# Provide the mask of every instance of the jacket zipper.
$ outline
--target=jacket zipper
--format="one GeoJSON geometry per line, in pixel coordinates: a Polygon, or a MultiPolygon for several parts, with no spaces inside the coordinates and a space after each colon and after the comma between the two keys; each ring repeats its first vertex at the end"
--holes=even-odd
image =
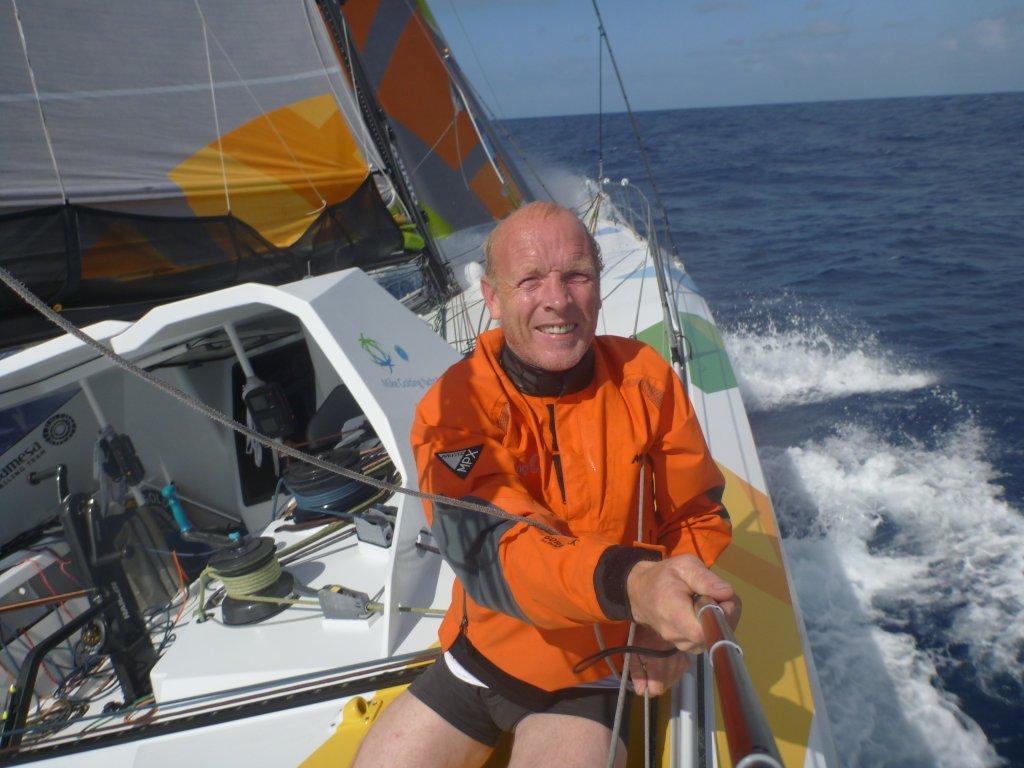
{"type": "Polygon", "coordinates": [[[554,404],[548,404],[547,407],[549,415],[549,424],[552,442],[552,458],[563,504],[567,503],[565,487],[562,466],[558,445],[555,417],[555,408],[554,404]]]}

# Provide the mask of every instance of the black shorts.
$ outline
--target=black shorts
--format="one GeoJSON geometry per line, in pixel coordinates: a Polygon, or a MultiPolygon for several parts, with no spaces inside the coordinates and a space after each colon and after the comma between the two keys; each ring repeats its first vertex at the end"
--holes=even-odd
{"type": "MultiPolygon", "coordinates": [[[[409,692],[455,728],[477,741],[491,747],[495,746],[502,732],[512,732],[526,716],[538,713],[572,715],[595,721],[612,730],[614,721],[618,689],[571,689],[553,696],[554,703],[531,707],[514,702],[494,690],[468,683],[454,676],[442,656],[411,684],[409,692]]],[[[627,694],[619,737],[628,744],[628,721],[632,694],[627,694]]]]}

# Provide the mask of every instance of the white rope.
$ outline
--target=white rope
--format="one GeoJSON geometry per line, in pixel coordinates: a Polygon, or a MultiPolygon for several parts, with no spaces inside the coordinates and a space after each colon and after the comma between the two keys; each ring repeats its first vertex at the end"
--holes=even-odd
{"type": "Polygon", "coordinates": [[[638,297],[633,329],[632,338],[636,338],[638,329],[640,312],[642,307],[644,285],[646,280],[646,271],[648,259],[651,255],[651,244],[648,239],[648,246],[644,254],[644,258],[641,265],[640,282],[638,297]]]}
{"type": "MultiPolygon", "coordinates": [[[[444,130],[440,134],[434,142],[411,170],[410,175],[415,174],[426,160],[430,158],[434,151],[450,130],[456,125],[457,114],[455,114],[444,130]]],[[[466,181],[464,175],[462,180],[466,181]]]]}
{"type": "MultiPolygon", "coordinates": [[[[650,751],[649,739],[650,695],[649,678],[645,681],[644,698],[644,754],[645,768],[650,768],[650,751]]],[[[638,521],[637,542],[643,542],[644,538],[643,524],[644,520],[644,496],[645,486],[644,482],[646,465],[641,457],[639,488],[639,504],[638,521]]],[[[645,676],[646,678],[646,667],[644,667],[645,676]]]]}
{"type": "MultiPolygon", "coordinates": [[[[595,623],[593,627],[598,646],[600,651],[605,651],[606,647],[603,636],[599,624],[595,623]]],[[[618,670],[615,666],[611,654],[603,659],[609,668],[613,677],[617,680],[620,679],[620,674],[618,670]]]]}
{"type": "MultiPolygon", "coordinates": [[[[629,679],[629,664],[631,654],[627,652],[623,656],[622,672],[620,679],[614,719],[608,753],[607,768],[614,768],[615,759],[625,700],[625,693],[629,679]]],[[[637,541],[642,543],[643,537],[645,476],[646,464],[641,460],[639,476],[639,490],[637,532],[637,541]]],[[[633,645],[637,623],[631,620],[626,643],[627,647],[633,645]]],[[[644,744],[645,754],[649,752],[647,741],[649,731],[645,728],[644,744]]]]}
{"type": "MultiPolygon", "coordinates": [[[[540,186],[553,202],[555,198],[548,189],[543,180],[513,138],[511,133],[504,124],[505,117],[498,97],[488,77],[485,69],[479,57],[475,46],[463,23],[455,4],[449,0],[449,4],[456,20],[465,38],[482,77],[493,97],[495,109],[492,109],[483,96],[472,88],[472,83],[467,83],[470,89],[479,101],[485,116],[490,119],[492,128],[496,127],[503,133],[505,138],[534,177],[540,186]]],[[[507,183],[493,160],[492,164],[504,186],[508,187],[507,183]]],[[[471,111],[467,109],[476,128],[476,122],[471,111]]],[[[498,147],[493,145],[496,157],[498,147]]],[[[481,133],[477,126],[477,134],[481,133]]],[[[407,7],[410,2],[406,1],[407,7]]]]}
{"type": "Polygon", "coordinates": [[[213,39],[228,65],[241,83],[256,106],[291,159],[295,167],[302,175],[305,181],[320,200],[321,204],[320,208],[307,213],[307,215],[317,214],[327,208],[327,201],[310,176],[307,170],[293,152],[291,147],[280,132],[270,115],[264,108],[249,85],[247,80],[243,77],[214,31],[206,26],[204,21],[204,29],[213,39]]]}
{"type": "MultiPolygon", "coordinates": [[[[451,0],[449,0],[449,5],[456,20],[464,36],[482,77],[488,88],[494,100],[495,109],[493,111],[501,121],[505,119],[498,95],[490,81],[486,71],[480,59],[472,38],[469,34],[464,25],[455,3],[451,0]]],[[[477,94],[486,111],[491,111],[489,107],[480,95],[477,94]]]]}
{"type": "MultiPolygon", "coordinates": [[[[612,729],[606,768],[614,768],[615,760],[621,727],[625,700],[625,694],[629,678],[629,665],[631,653],[626,652],[623,657],[623,672],[620,679],[614,719],[612,729]]],[[[636,622],[631,622],[627,638],[626,645],[633,645],[636,627],[636,622]]]]}
{"type": "Polygon", "coordinates": [[[649,742],[650,726],[650,694],[649,687],[645,687],[644,694],[644,761],[645,768],[650,768],[651,751],[649,742]]]}
{"type": "Polygon", "coordinates": [[[60,190],[63,202],[67,205],[68,201],[67,192],[60,171],[42,105],[33,69],[27,48],[27,43],[16,0],[11,0],[12,7],[30,81],[34,95],[46,144],[60,190]]]}
{"type": "Polygon", "coordinates": [[[210,92],[213,114],[215,131],[217,138],[218,148],[227,213],[231,215],[231,205],[222,140],[218,109],[215,95],[215,91],[206,20],[199,3],[199,0],[195,0],[195,6],[200,18],[203,35],[208,74],[210,92]]]}
{"type": "MultiPolygon", "coordinates": [[[[466,97],[448,65],[446,57],[443,52],[439,57],[448,77],[449,83],[458,99],[460,104],[453,102],[454,113],[452,123],[455,127],[456,154],[459,159],[459,169],[466,189],[471,189],[465,175],[459,143],[457,120],[459,111],[464,111],[477,135],[484,154],[503,187],[508,189],[508,183],[491,154],[487,141],[480,129],[470,107],[466,97]]],[[[424,25],[418,13],[407,0],[405,4],[424,35],[432,42],[434,36],[424,25]]],[[[445,51],[451,50],[443,40],[445,51]]],[[[440,138],[431,149],[431,153],[439,142],[440,138]]]]}
{"type": "Polygon", "coordinates": [[[708,659],[711,664],[712,668],[715,666],[713,655],[720,647],[730,647],[734,649],[742,656],[743,654],[742,648],[735,642],[730,640],[720,640],[711,645],[708,651],[708,659]]]}
{"type": "Polygon", "coordinates": [[[489,145],[476,120],[462,90],[454,78],[451,78],[451,82],[459,96],[463,107],[480,141],[483,151],[502,186],[508,189],[508,182],[500,170],[495,159],[491,154],[489,145]]]}

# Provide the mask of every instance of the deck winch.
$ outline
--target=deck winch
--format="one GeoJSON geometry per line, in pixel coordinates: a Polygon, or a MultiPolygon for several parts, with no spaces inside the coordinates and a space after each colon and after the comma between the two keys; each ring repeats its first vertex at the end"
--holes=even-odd
{"type": "MultiPolygon", "coordinates": [[[[283,475],[283,482],[290,494],[296,499],[297,507],[293,515],[297,523],[326,515],[345,516],[346,512],[377,493],[377,489],[306,463],[292,461],[283,475]]],[[[363,457],[357,446],[342,446],[318,455],[326,460],[349,469],[359,469],[363,457]]]]}
{"type": "Polygon", "coordinates": [[[292,574],[282,569],[278,559],[274,539],[267,537],[243,539],[237,546],[220,550],[210,558],[208,567],[209,575],[221,581],[227,594],[221,606],[223,624],[234,626],[253,624],[274,616],[289,607],[288,597],[292,597],[295,583],[292,574]]]}

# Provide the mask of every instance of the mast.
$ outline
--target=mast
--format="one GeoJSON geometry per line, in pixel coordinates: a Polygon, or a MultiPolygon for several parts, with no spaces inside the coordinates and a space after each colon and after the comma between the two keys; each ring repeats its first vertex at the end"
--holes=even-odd
{"type": "Polygon", "coordinates": [[[377,101],[348,32],[348,28],[338,0],[316,0],[335,44],[335,49],[353,79],[353,86],[363,117],[391,178],[417,229],[423,237],[427,256],[427,274],[441,303],[448,295],[454,282],[450,270],[442,257],[422,211],[411,180],[399,155],[395,152],[393,134],[385,113],[377,101]]]}

